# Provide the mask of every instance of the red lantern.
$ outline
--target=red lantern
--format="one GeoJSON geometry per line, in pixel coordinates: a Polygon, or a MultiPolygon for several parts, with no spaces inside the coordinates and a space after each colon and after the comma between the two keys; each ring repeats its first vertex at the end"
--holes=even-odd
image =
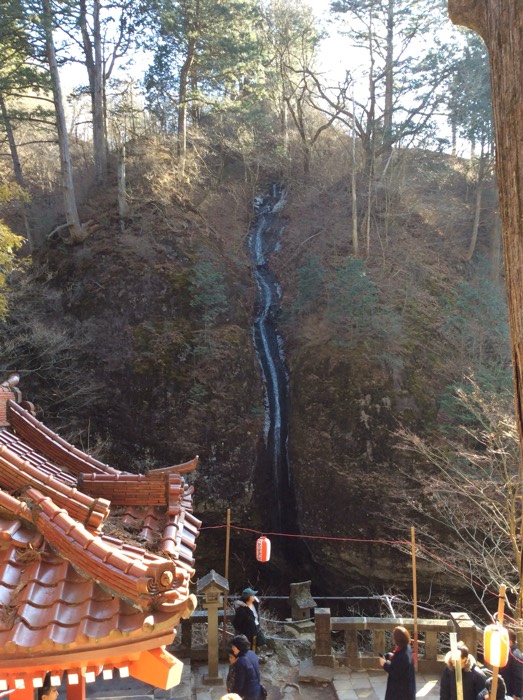
{"type": "Polygon", "coordinates": [[[271,543],[269,539],[265,536],[261,536],[256,542],[256,559],[261,562],[266,562],[270,560],[271,548],[271,543]]]}
{"type": "Polygon", "coordinates": [[[501,668],[507,665],[509,657],[509,652],[510,646],[509,637],[507,629],[498,624],[491,624],[486,627],[484,631],[484,658],[487,663],[494,667],[501,668]]]}

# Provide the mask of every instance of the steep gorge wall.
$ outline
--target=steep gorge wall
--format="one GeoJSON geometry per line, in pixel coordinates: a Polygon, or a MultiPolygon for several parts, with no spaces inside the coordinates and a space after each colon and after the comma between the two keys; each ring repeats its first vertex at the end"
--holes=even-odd
{"type": "MultiPolygon", "coordinates": [[[[252,213],[251,193],[232,182],[199,195],[199,206],[174,196],[160,204],[145,197],[124,231],[99,208],[101,228],[81,246],[69,247],[55,241],[41,258],[49,270],[44,297],[52,287],[53,304],[46,311],[48,322],[68,332],[78,379],[99,385],[95,400],[71,410],[73,429],[81,428],[79,444],[102,442],[101,458],[128,469],[185,461],[198,453],[202,459],[195,477],[197,514],[207,526],[224,525],[227,507],[232,509],[232,522],[254,531],[267,529],[266,515],[273,485],[270,474],[256,471],[263,438],[264,406],[260,372],[252,345],[254,287],[245,241],[252,213]]],[[[398,232],[385,266],[375,250],[369,269],[380,278],[382,295],[396,301],[405,322],[401,342],[385,347],[379,332],[370,343],[361,337],[348,344],[338,342],[339,329],[327,319],[326,307],[314,306],[303,315],[292,315],[297,296],[296,270],[303,264],[303,252],[314,254],[328,270],[349,257],[344,181],[333,187],[312,187],[309,195],[290,190],[282,247],[273,261],[283,288],[282,316],[278,319],[286,347],[290,378],[289,454],[301,533],[317,536],[289,562],[279,537],[273,537],[273,561],[263,567],[254,562],[254,532],[233,531],[231,554],[231,588],[239,588],[245,581],[284,593],[288,581],[312,577],[314,590],[337,595],[353,590],[411,589],[409,557],[385,544],[341,540],[389,540],[393,525],[407,536],[409,524],[404,495],[410,459],[397,449],[395,431],[402,425],[423,430],[437,415],[437,395],[448,380],[437,348],[432,345],[431,306],[416,302],[414,269],[426,290],[445,283],[428,278],[417,258],[445,257],[445,247],[434,235],[435,226],[410,213],[398,232]],[[414,236],[426,242],[426,248],[413,246],[414,236]]],[[[204,530],[198,544],[198,574],[223,570],[225,530],[204,530]]],[[[57,428],[64,424],[59,402],[52,407],[45,382],[28,373],[21,386],[27,398],[41,404],[46,419],[57,428]]],[[[441,579],[431,567],[420,562],[420,589],[441,579]]],[[[330,294],[326,281],[323,294],[330,294]]]]}

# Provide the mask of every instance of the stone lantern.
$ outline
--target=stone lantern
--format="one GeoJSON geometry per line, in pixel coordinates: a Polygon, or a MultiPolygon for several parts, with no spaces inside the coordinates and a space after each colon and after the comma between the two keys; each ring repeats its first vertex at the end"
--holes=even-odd
{"type": "Polygon", "coordinates": [[[203,680],[206,685],[221,685],[223,681],[218,672],[219,652],[218,612],[220,607],[223,607],[223,594],[229,592],[229,587],[228,580],[211,570],[208,574],[198,581],[196,589],[198,594],[204,594],[205,598],[202,607],[208,610],[208,672],[203,680]]]}

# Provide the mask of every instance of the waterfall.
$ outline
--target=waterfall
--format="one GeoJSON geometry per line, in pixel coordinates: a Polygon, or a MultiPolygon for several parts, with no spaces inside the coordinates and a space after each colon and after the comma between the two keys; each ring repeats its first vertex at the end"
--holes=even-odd
{"type": "Polygon", "coordinates": [[[267,264],[271,255],[278,250],[284,227],[279,218],[279,213],[285,205],[285,192],[281,186],[273,185],[270,192],[263,197],[259,196],[254,200],[254,218],[248,234],[248,244],[257,291],[253,329],[253,342],[260,367],[264,387],[265,421],[264,429],[265,447],[264,463],[270,471],[272,481],[270,511],[273,529],[290,526],[294,510],[291,506],[293,500],[291,478],[288,459],[288,379],[282,339],[276,327],[276,319],[280,309],[281,290],[277,280],[267,264]]]}

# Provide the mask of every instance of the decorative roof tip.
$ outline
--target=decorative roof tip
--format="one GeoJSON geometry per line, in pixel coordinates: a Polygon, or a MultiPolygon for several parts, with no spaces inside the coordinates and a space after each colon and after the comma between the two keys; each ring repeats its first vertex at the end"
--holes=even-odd
{"type": "Polygon", "coordinates": [[[18,384],[20,380],[20,376],[16,373],[11,375],[7,378],[7,380],[2,383],[1,386],[8,388],[11,390],[18,385],[18,384]]]}
{"type": "Polygon", "coordinates": [[[19,404],[22,400],[22,395],[20,391],[17,387],[20,378],[18,374],[12,374],[5,381],[0,384],[0,427],[6,427],[10,425],[7,415],[7,409],[9,401],[13,401],[19,404]]]}

